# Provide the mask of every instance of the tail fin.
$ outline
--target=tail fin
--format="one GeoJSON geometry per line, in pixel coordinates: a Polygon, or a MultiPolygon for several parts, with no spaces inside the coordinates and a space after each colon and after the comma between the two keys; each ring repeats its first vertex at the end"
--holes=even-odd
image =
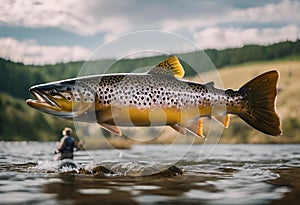
{"type": "Polygon", "coordinates": [[[276,88],[279,75],[277,71],[273,70],[265,73],[251,80],[239,89],[239,91],[247,102],[248,108],[246,112],[237,113],[244,121],[258,130],[266,134],[276,136],[282,134],[282,130],[280,128],[280,120],[275,110],[275,102],[277,94],[277,88],[276,88]]]}

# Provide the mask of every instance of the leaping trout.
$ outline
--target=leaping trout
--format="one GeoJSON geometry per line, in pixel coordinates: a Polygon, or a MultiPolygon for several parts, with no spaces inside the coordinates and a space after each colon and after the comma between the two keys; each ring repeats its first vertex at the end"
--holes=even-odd
{"type": "Polygon", "coordinates": [[[228,89],[224,90],[216,88],[212,82],[204,84],[183,80],[184,70],[177,57],[173,56],[160,63],[146,73],[135,74],[109,74],[90,76],[37,85],[30,88],[30,92],[34,95],[36,99],[29,99],[25,102],[30,106],[40,111],[56,116],[72,120],[76,118],[80,121],[89,123],[96,122],[103,128],[117,135],[122,135],[119,126],[169,126],[185,136],[187,130],[199,136],[204,138],[202,117],[210,117],[220,122],[224,127],[228,127],[231,114],[237,115],[247,123],[256,129],[266,134],[276,136],[281,134],[280,121],[275,109],[275,104],[277,93],[278,72],[274,70],[264,73],[251,80],[237,90],[228,89]]]}

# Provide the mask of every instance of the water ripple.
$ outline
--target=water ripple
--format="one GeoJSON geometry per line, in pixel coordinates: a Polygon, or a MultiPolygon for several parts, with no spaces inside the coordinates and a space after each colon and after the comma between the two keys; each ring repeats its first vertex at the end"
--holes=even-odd
{"type": "MultiPolygon", "coordinates": [[[[287,192],[297,194],[293,188],[298,186],[300,159],[300,145],[219,145],[207,160],[199,160],[200,145],[196,145],[181,159],[176,162],[175,167],[171,162],[184,151],[188,150],[182,145],[178,146],[169,153],[171,160],[163,159],[159,162],[148,160],[140,160],[132,161],[120,156],[117,150],[95,150],[91,151],[98,159],[92,159],[88,153],[81,151],[75,153],[75,161],[54,162],[53,148],[57,145],[53,143],[20,142],[0,142],[0,204],[36,204],[95,203],[101,201],[105,203],[142,204],[267,204],[275,200],[282,200],[287,192]],[[291,170],[285,172],[280,170],[291,170]]],[[[142,150],[159,151],[163,146],[148,145],[146,150],[141,144],[130,150],[126,150],[126,154],[137,155],[142,154],[142,150]]]]}

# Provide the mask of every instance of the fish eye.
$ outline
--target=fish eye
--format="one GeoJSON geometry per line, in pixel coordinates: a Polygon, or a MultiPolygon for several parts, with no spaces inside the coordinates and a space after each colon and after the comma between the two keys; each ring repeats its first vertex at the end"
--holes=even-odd
{"type": "Polygon", "coordinates": [[[58,95],[56,94],[58,93],[56,89],[52,89],[53,90],[50,90],[49,94],[52,96],[58,95]]]}

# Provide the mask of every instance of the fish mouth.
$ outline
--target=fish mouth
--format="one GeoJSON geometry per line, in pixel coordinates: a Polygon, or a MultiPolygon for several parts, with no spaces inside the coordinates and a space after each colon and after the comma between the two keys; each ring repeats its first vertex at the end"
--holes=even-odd
{"type": "Polygon", "coordinates": [[[36,99],[30,99],[26,100],[26,103],[30,106],[36,109],[49,113],[49,111],[58,111],[56,112],[62,111],[62,108],[56,103],[52,100],[45,94],[42,91],[34,89],[30,89],[30,92],[34,95],[36,99]]]}

